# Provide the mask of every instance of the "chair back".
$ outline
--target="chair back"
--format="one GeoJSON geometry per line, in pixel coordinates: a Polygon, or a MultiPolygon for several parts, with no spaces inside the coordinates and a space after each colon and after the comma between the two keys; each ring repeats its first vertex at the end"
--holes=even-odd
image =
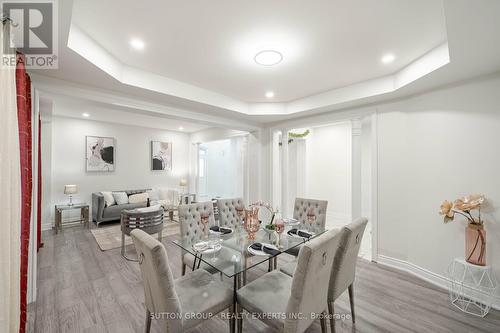
{"type": "Polygon", "coordinates": [[[217,224],[219,220],[219,210],[217,202],[219,200],[216,198],[212,198],[211,201],[213,206],[214,216],[214,220],[215,220],[217,224]]]}
{"type": "Polygon", "coordinates": [[[193,242],[203,238],[205,225],[202,221],[202,218],[207,220],[206,228],[215,225],[215,222],[213,210],[213,205],[211,201],[206,202],[179,205],[178,209],[181,235],[182,239],[193,242]]]}
{"type": "MultiPolygon", "coordinates": [[[[181,314],[181,305],[177,294],[175,290],[174,279],[168,263],[168,257],[164,246],[154,238],[140,229],[136,229],[130,232],[137,252],[144,286],[146,308],[153,314],[159,314],[163,313],[172,314],[181,314]]],[[[182,328],[182,318],[179,316],[168,316],[170,317],[160,318],[163,327],[167,328],[163,331],[172,332],[180,332],[182,328]]]]}
{"type": "Polygon", "coordinates": [[[229,199],[218,199],[217,203],[219,214],[219,225],[223,227],[227,227],[235,229],[244,227],[242,225],[243,217],[238,215],[238,210],[241,210],[241,214],[244,214],[244,204],[242,198],[233,198],[229,199]]]}
{"type": "Polygon", "coordinates": [[[146,212],[139,212],[135,210],[123,210],[121,213],[121,229],[126,235],[130,235],[131,231],[138,228],[144,231],[149,234],[157,233],[163,229],[164,217],[164,212],[163,208],[159,207],[159,209],[154,211],[146,212]]]}
{"type": "Polygon", "coordinates": [[[328,202],[329,201],[300,198],[296,198],[294,208],[293,214],[293,218],[300,221],[299,229],[301,228],[306,229],[312,231],[316,233],[323,231],[325,227],[326,219],[326,214],[328,202]]]}
{"type": "Polygon", "coordinates": [[[355,273],[357,260],[363,236],[368,220],[365,218],[358,218],[353,222],[343,227],[343,235],[340,244],[339,250],[335,258],[332,270],[328,295],[328,300],[333,301],[339,297],[355,280],[355,273]]]}
{"type": "Polygon", "coordinates": [[[314,313],[319,314],[326,310],[327,302],[327,293],[333,261],[341,239],[342,231],[338,229],[334,229],[324,233],[301,246],[295,271],[292,282],[291,293],[286,309],[287,317],[285,321],[285,332],[292,332],[296,333],[303,332],[309,327],[314,320],[308,315],[314,313]],[[299,314],[307,314],[306,318],[294,318],[293,316],[299,314]]]}

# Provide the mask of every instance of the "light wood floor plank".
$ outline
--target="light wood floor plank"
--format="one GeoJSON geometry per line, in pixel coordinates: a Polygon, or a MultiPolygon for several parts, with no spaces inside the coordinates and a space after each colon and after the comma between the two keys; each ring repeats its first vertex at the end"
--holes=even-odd
{"type": "MultiPolygon", "coordinates": [[[[30,332],[44,333],[63,332],[143,332],[145,315],[144,295],[139,267],[137,263],[124,260],[120,255],[120,249],[101,252],[89,230],[79,227],[65,230],[57,235],[50,232],[44,233],[44,246],[40,251],[38,266],[38,298],[36,304],[29,307],[30,332]]],[[[488,316],[483,319],[462,313],[450,305],[447,292],[409,274],[359,259],[355,287],[355,296],[357,324],[353,325],[350,319],[336,321],[336,331],[340,333],[347,332],[377,333],[388,332],[430,332],[434,333],[443,332],[457,333],[468,332],[500,332],[500,312],[492,310],[488,316]]],[[[194,333],[229,332],[227,320],[216,317],[190,331],[194,333]]],[[[179,248],[171,243],[172,237],[164,237],[163,242],[167,250],[174,276],[179,278],[181,265],[179,248]]],[[[254,333],[274,332],[261,321],[244,319],[244,332],[254,333]]],[[[336,313],[350,316],[348,296],[345,292],[335,303],[336,313]]],[[[267,272],[267,264],[263,263],[248,272],[248,281],[252,281],[267,272]]],[[[318,320],[308,329],[308,333],[321,332],[318,320]]],[[[128,256],[136,256],[134,246],[127,246],[128,256]]],[[[293,258],[284,255],[279,261],[280,265],[293,258]]],[[[152,332],[159,332],[159,324],[153,321],[152,332]]],[[[224,278],[227,283],[233,283],[230,279],[224,278]]]]}

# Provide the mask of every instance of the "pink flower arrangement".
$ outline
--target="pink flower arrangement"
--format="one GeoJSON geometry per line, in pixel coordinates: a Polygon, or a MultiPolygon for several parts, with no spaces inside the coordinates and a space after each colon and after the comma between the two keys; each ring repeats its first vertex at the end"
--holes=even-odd
{"type": "Polygon", "coordinates": [[[484,195],[477,195],[471,195],[456,199],[453,203],[447,200],[446,200],[441,204],[439,213],[443,216],[445,224],[446,223],[454,220],[456,213],[463,216],[468,219],[468,223],[482,225],[483,223],[481,216],[481,206],[486,200],[484,195]],[[477,217],[472,216],[472,212],[472,211],[477,210],[477,217]]]}

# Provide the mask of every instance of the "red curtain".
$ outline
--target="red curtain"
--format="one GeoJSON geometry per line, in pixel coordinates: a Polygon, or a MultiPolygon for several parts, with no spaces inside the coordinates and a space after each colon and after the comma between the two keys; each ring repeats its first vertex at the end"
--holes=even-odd
{"type": "Polygon", "coordinates": [[[17,103],[20,151],[21,183],[22,206],[21,209],[21,238],[20,299],[20,333],[24,333],[26,328],[27,285],[28,263],[28,254],[30,231],[30,225],[32,198],[32,134],[31,111],[31,82],[24,65],[24,57],[21,53],[17,55],[16,78],[17,103]]]}

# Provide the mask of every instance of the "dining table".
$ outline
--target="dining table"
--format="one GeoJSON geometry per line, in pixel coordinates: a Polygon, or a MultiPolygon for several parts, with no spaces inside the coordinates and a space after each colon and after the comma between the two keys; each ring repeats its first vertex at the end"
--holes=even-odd
{"type": "MultiPolygon", "coordinates": [[[[194,257],[193,270],[201,267],[202,263],[209,266],[212,270],[233,280],[233,297],[232,314],[236,313],[237,307],[236,291],[246,283],[246,271],[269,260],[269,270],[276,268],[277,257],[290,250],[297,247],[327,231],[326,229],[315,229],[313,233],[306,223],[296,224],[285,224],[285,229],[279,238],[279,245],[277,234],[263,227],[255,233],[253,239],[249,239],[249,235],[243,227],[235,227],[229,234],[208,233],[198,239],[178,238],[173,240],[174,244],[180,247],[184,253],[191,253],[194,257]],[[263,244],[267,247],[260,252],[253,249],[258,247],[263,244]],[[200,250],[200,244],[204,246],[203,242],[207,243],[206,248],[200,250]],[[300,230],[302,237],[293,232],[294,231],[300,230]]],[[[235,332],[235,321],[231,321],[231,332],[235,332]]]]}

